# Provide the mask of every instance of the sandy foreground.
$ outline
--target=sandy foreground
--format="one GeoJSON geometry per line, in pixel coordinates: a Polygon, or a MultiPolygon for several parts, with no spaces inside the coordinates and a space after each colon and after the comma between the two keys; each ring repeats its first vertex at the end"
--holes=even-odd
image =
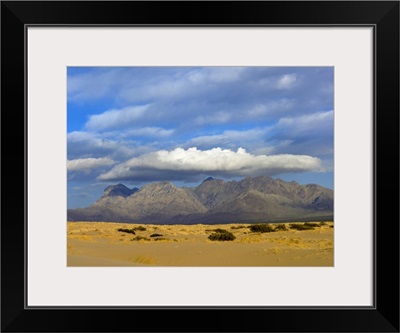
{"type": "Polygon", "coordinates": [[[201,225],[147,225],[101,222],[67,222],[67,266],[74,266],[334,266],[334,230],[332,222],[328,222],[323,225],[318,224],[315,230],[298,230],[290,229],[290,223],[285,223],[288,230],[265,233],[251,232],[247,224],[201,225]],[[236,239],[232,241],[212,241],[207,238],[217,228],[224,229],[234,234],[236,239]],[[117,229],[131,229],[139,226],[143,227],[147,230],[136,230],[134,235],[117,229]],[[163,235],[150,237],[155,234],[163,235]]]}

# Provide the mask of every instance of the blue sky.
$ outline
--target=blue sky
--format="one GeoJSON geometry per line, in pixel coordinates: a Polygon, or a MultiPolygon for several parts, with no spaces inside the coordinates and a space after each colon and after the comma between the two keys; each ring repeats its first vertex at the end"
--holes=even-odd
{"type": "Polygon", "coordinates": [[[248,176],[266,175],[291,181],[296,180],[301,184],[316,183],[333,189],[333,148],[334,72],[333,67],[68,67],[67,130],[68,208],[85,207],[97,200],[108,185],[122,183],[129,187],[140,187],[149,182],[167,180],[179,186],[195,186],[209,176],[227,180],[238,179],[248,176]]]}

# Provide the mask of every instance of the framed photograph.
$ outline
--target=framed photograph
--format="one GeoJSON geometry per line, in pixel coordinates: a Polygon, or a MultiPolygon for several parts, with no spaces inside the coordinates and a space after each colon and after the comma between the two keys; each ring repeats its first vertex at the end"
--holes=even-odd
{"type": "Polygon", "coordinates": [[[7,332],[233,331],[238,332],[272,331],[279,332],[399,332],[399,5],[398,1],[232,2],[18,2],[1,2],[2,54],[2,251],[1,330],[7,332]],[[194,327],[187,327],[182,318],[188,318],[194,327]]]}

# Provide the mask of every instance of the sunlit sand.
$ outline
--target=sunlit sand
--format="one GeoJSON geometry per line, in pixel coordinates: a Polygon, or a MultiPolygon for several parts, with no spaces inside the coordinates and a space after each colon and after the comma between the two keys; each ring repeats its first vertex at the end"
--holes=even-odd
{"type": "Polygon", "coordinates": [[[100,222],[67,222],[67,266],[74,266],[247,266],[334,266],[334,233],[333,222],[320,223],[316,222],[315,230],[302,230],[290,229],[290,223],[285,223],[287,230],[263,233],[253,232],[248,228],[249,224],[199,225],[154,225],[100,222]],[[213,241],[207,238],[214,230],[219,228],[224,229],[232,233],[236,238],[232,241],[213,241]],[[135,234],[117,230],[119,229],[135,229],[135,234]],[[139,226],[143,227],[147,230],[140,230],[139,226]]]}

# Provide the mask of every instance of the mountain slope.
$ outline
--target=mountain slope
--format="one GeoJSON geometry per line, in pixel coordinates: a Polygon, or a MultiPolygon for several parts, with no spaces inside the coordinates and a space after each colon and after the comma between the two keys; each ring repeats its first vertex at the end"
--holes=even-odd
{"type": "Polygon", "coordinates": [[[150,183],[137,191],[132,190],[130,195],[124,195],[128,192],[123,188],[120,195],[116,195],[116,190],[109,191],[109,186],[104,192],[103,196],[96,202],[87,208],[70,210],[68,212],[68,217],[74,220],[95,221],[124,221],[128,222],[137,221],[149,221],[167,219],[176,215],[181,214],[185,215],[192,214],[203,213],[208,210],[189,189],[183,188],[179,188],[168,182],[150,183]]]}
{"type": "Polygon", "coordinates": [[[129,189],[121,184],[107,187],[102,197],[88,208],[68,210],[68,220],[77,221],[116,221],[169,224],[174,223],[205,223],[209,224],[216,223],[264,221],[303,219],[310,219],[322,217],[331,218],[333,214],[333,191],[315,184],[300,185],[296,182],[287,182],[263,176],[259,177],[248,177],[239,181],[225,181],[209,177],[195,188],[179,188],[168,182],[151,183],[139,189],[129,189]]]}

